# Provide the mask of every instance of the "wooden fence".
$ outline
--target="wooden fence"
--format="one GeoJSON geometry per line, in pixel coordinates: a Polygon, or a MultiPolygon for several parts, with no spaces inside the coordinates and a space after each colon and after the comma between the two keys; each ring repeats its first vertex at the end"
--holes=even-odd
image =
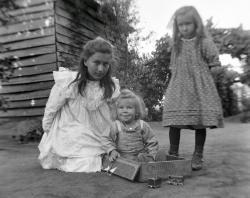
{"type": "Polygon", "coordinates": [[[46,103],[50,90],[54,83],[52,73],[52,71],[56,70],[61,66],[72,68],[74,70],[78,64],[80,51],[83,44],[97,36],[102,36],[109,39],[112,43],[113,37],[105,23],[98,14],[98,9],[99,5],[93,0],[81,0],[82,3],[80,8],[75,5],[71,0],[34,0],[30,1],[24,0],[16,0],[16,4],[20,7],[7,13],[15,18],[11,23],[6,26],[0,26],[0,41],[7,51],[0,53],[0,58],[11,56],[15,56],[19,59],[14,62],[15,70],[12,77],[6,82],[0,83],[0,97],[4,97],[7,101],[8,106],[6,111],[0,109],[0,119],[24,118],[31,117],[42,116],[44,112],[44,107],[46,103]]]}

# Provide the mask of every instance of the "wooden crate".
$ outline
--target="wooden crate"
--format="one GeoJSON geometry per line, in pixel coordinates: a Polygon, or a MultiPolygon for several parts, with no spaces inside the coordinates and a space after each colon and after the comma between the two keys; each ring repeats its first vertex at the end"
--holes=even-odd
{"type": "Polygon", "coordinates": [[[131,160],[125,159],[121,157],[117,158],[114,162],[110,162],[107,156],[105,156],[103,157],[102,166],[102,170],[109,173],[110,174],[118,175],[119,176],[128,179],[132,181],[134,180],[138,172],[140,167],[140,163],[131,160]]]}
{"type": "Polygon", "coordinates": [[[184,159],[184,158],[167,155],[167,160],[165,161],[153,162],[141,163],[140,169],[136,178],[137,181],[142,182],[147,182],[147,180],[151,178],[155,178],[159,177],[163,179],[167,179],[168,177],[172,175],[177,176],[187,176],[191,175],[191,160],[184,159]]]}

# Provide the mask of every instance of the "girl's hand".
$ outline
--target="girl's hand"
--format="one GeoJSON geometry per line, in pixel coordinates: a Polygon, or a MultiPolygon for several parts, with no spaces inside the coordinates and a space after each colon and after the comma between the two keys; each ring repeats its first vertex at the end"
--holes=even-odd
{"type": "Polygon", "coordinates": [[[109,161],[111,161],[111,162],[116,160],[116,158],[120,157],[119,151],[118,153],[116,150],[115,150],[111,151],[111,152],[109,156],[109,161]]]}

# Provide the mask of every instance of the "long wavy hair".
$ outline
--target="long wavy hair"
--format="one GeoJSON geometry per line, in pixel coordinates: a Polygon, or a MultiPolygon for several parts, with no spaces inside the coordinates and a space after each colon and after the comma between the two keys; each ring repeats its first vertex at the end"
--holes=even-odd
{"type": "MultiPolygon", "coordinates": [[[[82,54],[81,52],[80,58],[80,62],[77,75],[75,79],[74,79],[72,83],[77,82],[78,84],[78,91],[83,97],[84,95],[85,87],[86,87],[88,79],[90,79],[87,66],[83,63],[86,61],[94,54],[97,52],[111,54],[113,59],[114,54],[113,53],[113,47],[111,43],[100,37],[98,37],[94,39],[87,42],[83,47],[82,54]]],[[[100,86],[105,88],[104,89],[104,99],[111,98],[112,95],[115,89],[115,85],[111,77],[113,61],[111,61],[111,64],[106,74],[100,81],[100,86]]]]}
{"type": "Polygon", "coordinates": [[[174,13],[174,14],[172,18],[173,22],[173,47],[174,53],[178,56],[180,52],[181,48],[181,39],[182,37],[179,31],[178,25],[177,22],[177,17],[180,16],[187,16],[187,15],[192,17],[195,28],[194,32],[195,34],[196,40],[196,44],[195,42],[196,47],[200,48],[202,43],[202,39],[208,37],[207,31],[206,31],[204,26],[200,15],[195,7],[191,6],[185,6],[180,8],[174,13]]]}

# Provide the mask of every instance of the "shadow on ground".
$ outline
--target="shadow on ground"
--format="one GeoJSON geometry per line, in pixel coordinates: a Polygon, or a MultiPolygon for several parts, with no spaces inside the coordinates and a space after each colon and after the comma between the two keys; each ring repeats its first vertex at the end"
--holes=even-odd
{"type": "MultiPolygon", "coordinates": [[[[76,173],[66,173],[55,170],[43,170],[39,165],[37,160],[38,152],[36,143],[24,144],[20,144],[10,138],[15,133],[14,128],[14,124],[8,123],[1,125],[0,134],[0,198],[150,198],[212,198],[245,198],[250,197],[250,124],[242,124],[236,121],[226,122],[225,128],[222,129],[210,130],[207,136],[205,155],[205,166],[203,170],[196,172],[192,172],[192,176],[185,179],[184,186],[172,186],[163,182],[161,188],[155,189],[149,189],[145,183],[134,183],[116,176],[110,176],[103,172],[94,174],[76,173]]],[[[187,158],[191,158],[194,142],[194,133],[191,131],[182,131],[180,153],[187,158]]],[[[161,146],[167,148],[168,144],[168,128],[162,128],[159,123],[150,123],[158,137],[161,146]]]]}

